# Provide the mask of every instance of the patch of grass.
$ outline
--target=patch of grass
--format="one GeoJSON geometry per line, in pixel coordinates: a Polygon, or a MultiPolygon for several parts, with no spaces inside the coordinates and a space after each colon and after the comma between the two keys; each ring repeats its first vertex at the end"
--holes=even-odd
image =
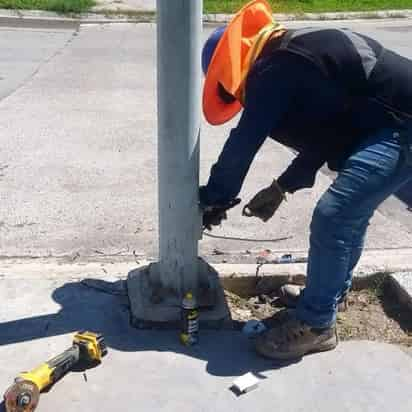
{"type": "MultiPolygon", "coordinates": [[[[314,12],[370,11],[377,10],[402,9],[412,9],[412,0],[269,0],[275,13],[291,13],[314,12]]],[[[238,10],[243,5],[247,3],[247,0],[204,0],[204,8],[207,13],[232,13],[238,10]]]]}
{"type": "Polygon", "coordinates": [[[51,11],[59,13],[79,13],[88,11],[90,8],[96,4],[95,0],[0,0],[0,8],[6,9],[35,10],[44,10],[51,11]]]}

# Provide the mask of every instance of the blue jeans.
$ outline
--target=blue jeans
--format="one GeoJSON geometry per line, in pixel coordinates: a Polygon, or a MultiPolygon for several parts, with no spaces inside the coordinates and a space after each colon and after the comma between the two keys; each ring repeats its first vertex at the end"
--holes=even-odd
{"type": "MultiPolygon", "coordinates": [[[[345,163],[334,182],[321,198],[314,211],[311,226],[310,246],[306,287],[298,303],[297,318],[316,328],[328,327],[335,323],[338,302],[347,293],[351,286],[353,270],[362,254],[365,235],[371,218],[379,205],[403,185],[412,179],[412,164],[408,161],[405,149],[394,135],[394,130],[385,129],[378,132],[363,142],[345,163]]],[[[412,129],[407,135],[412,146],[412,129]]]]}

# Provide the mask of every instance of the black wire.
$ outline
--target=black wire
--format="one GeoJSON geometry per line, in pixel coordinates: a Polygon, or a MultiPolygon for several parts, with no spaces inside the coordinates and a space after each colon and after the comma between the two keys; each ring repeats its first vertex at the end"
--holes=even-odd
{"type": "Polygon", "coordinates": [[[215,235],[205,232],[202,233],[207,237],[218,239],[229,240],[241,241],[254,242],[270,242],[272,243],[291,239],[294,236],[289,236],[280,238],[272,239],[264,239],[244,238],[239,237],[223,236],[215,235]]]}

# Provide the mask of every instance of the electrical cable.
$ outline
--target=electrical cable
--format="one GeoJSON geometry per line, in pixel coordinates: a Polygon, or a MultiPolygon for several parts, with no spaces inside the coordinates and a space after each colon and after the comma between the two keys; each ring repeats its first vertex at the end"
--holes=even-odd
{"type": "Polygon", "coordinates": [[[272,239],[265,239],[245,238],[239,237],[225,236],[215,235],[208,233],[204,231],[203,234],[204,236],[217,239],[228,240],[240,241],[253,242],[260,242],[258,243],[265,242],[271,242],[271,243],[292,239],[293,237],[294,236],[289,236],[280,238],[272,239]]]}

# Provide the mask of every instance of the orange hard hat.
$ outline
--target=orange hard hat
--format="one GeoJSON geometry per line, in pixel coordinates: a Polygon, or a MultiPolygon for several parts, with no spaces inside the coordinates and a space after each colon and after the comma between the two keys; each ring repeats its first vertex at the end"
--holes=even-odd
{"type": "Polygon", "coordinates": [[[245,67],[247,67],[248,55],[260,31],[273,22],[273,14],[269,3],[265,0],[253,0],[244,6],[233,18],[220,36],[212,56],[209,60],[203,91],[203,110],[206,120],[213,125],[220,125],[231,119],[241,110],[242,106],[238,99],[231,102],[224,101],[219,93],[219,84],[231,95],[238,97],[245,78],[245,67]]]}

